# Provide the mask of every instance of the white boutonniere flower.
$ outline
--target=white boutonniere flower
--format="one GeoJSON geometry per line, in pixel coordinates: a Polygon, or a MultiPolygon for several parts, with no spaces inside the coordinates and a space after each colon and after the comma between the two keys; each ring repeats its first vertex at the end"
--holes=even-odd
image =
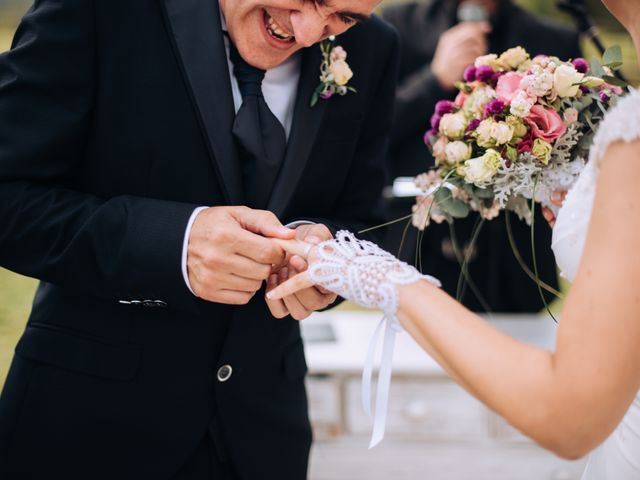
{"type": "Polygon", "coordinates": [[[336,94],[341,96],[346,95],[349,91],[356,92],[354,88],[347,84],[353,76],[353,72],[346,61],[347,53],[341,46],[334,46],[335,36],[332,36],[320,43],[320,47],[323,59],[320,68],[320,83],[315,90],[312,96],[310,106],[313,107],[320,99],[327,100],[336,94]]]}

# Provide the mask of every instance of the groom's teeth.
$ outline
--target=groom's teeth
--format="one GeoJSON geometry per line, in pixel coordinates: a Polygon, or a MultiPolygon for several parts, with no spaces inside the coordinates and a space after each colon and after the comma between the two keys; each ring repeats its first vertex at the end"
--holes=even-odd
{"type": "Polygon", "coordinates": [[[292,35],[290,35],[283,31],[281,28],[270,15],[267,14],[267,23],[266,28],[269,34],[275,38],[279,40],[291,41],[295,37],[292,35]]]}

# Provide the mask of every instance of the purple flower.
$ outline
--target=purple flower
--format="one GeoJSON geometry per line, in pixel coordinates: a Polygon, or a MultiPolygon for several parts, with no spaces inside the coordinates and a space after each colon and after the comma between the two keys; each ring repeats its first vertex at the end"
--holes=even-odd
{"type": "Polygon", "coordinates": [[[589,88],[583,85],[579,87],[580,91],[584,94],[588,94],[590,92],[589,88]]]}
{"type": "Polygon", "coordinates": [[[494,88],[496,87],[499,79],[503,74],[500,72],[494,72],[489,82],[494,88]]]}
{"type": "Polygon", "coordinates": [[[467,132],[475,131],[478,127],[480,125],[481,121],[480,119],[475,119],[475,118],[469,121],[467,128],[467,132]]]}
{"type": "Polygon", "coordinates": [[[600,91],[599,93],[599,97],[602,103],[607,103],[610,101],[610,97],[608,93],[604,91],[600,91]]]}
{"type": "Polygon", "coordinates": [[[333,92],[330,90],[329,90],[325,92],[321,94],[320,93],[320,98],[324,100],[328,100],[329,99],[333,96],[333,92]]]}
{"type": "Polygon", "coordinates": [[[438,130],[439,128],[440,122],[442,118],[441,116],[436,113],[437,114],[432,115],[431,119],[430,120],[430,124],[433,129],[438,130]]]}
{"type": "Polygon", "coordinates": [[[472,65],[468,67],[467,67],[464,72],[464,80],[469,83],[475,81],[476,79],[476,67],[472,65]]]}
{"type": "Polygon", "coordinates": [[[454,109],[454,103],[450,101],[446,100],[441,100],[436,103],[435,108],[435,114],[441,116],[446,115],[444,114],[452,113],[454,109]]]}
{"type": "Polygon", "coordinates": [[[503,101],[495,99],[486,104],[484,110],[485,117],[487,117],[499,114],[503,112],[505,108],[505,105],[503,101]]]}
{"type": "Polygon", "coordinates": [[[436,138],[438,131],[434,129],[429,129],[424,135],[423,140],[425,144],[429,146],[432,144],[432,140],[436,138]]]}
{"type": "Polygon", "coordinates": [[[579,73],[585,74],[587,73],[589,69],[589,65],[587,61],[583,58],[577,58],[572,61],[573,65],[579,73]]]}
{"type": "Polygon", "coordinates": [[[493,70],[490,66],[486,65],[481,65],[480,67],[476,68],[476,79],[478,80],[486,83],[487,81],[491,80],[494,74],[493,70]]]}

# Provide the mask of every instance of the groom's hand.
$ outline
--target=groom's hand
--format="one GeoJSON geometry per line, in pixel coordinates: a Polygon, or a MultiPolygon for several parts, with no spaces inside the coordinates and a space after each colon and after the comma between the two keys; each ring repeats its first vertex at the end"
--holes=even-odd
{"type": "Polygon", "coordinates": [[[269,276],[274,266],[282,265],[287,257],[284,250],[267,237],[285,239],[295,238],[295,231],[284,227],[272,212],[240,207],[213,207],[202,211],[197,217],[190,232],[187,259],[187,266],[190,285],[195,294],[206,300],[219,303],[241,305],[248,303],[269,276]]]}
{"type": "MultiPolygon", "coordinates": [[[[312,312],[325,308],[334,302],[338,296],[319,287],[311,286],[279,300],[270,300],[266,297],[266,302],[273,316],[280,319],[290,314],[295,320],[302,320],[310,316],[312,312]]],[[[267,285],[267,293],[285,281],[299,273],[307,270],[308,264],[302,257],[295,255],[289,259],[287,266],[270,276],[267,285]]],[[[307,243],[316,244],[334,238],[327,227],[321,224],[303,225],[296,228],[296,239],[307,243]]]]}

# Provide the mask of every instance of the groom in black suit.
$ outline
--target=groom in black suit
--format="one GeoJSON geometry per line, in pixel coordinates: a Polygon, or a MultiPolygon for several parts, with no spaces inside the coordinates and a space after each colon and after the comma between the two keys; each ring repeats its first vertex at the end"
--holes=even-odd
{"type": "Polygon", "coordinates": [[[0,57],[0,265],[41,280],[26,330],[20,341],[0,401],[0,478],[7,479],[305,479],[311,435],[304,385],[305,359],[297,321],[335,301],[334,297],[314,289],[278,303],[266,304],[261,286],[306,266],[297,258],[288,259],[269,237],[322,240],[341,227],[355,231],[379,222],[376,205],[383,181],[381,173],[393,102],[396,65],[396,39],[389,27],[369,15],[379,0],[109,0],[37,0],[20,25],[11,50],[0,57]],[[335,43],[347,51],[354,92],[309,104],[319,82],[322,59],[318,41],[341,34],[335,43]]]}

